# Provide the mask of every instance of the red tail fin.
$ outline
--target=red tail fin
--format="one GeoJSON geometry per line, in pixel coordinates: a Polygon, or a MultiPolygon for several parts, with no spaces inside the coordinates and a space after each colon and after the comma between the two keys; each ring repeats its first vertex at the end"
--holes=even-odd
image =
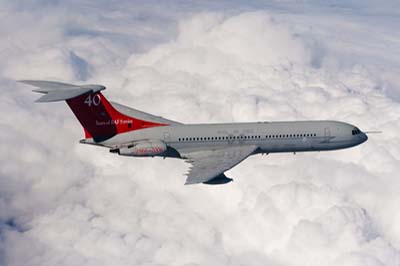
{"type": "Polygon", "coordinates": [[[85,137],[88,138],[92,137],[95,142],[100,142],[110,138],[118,134],[134,130],[159,126],[165,126],[168,124],[155,123],[134,118],[118,112],[107,100],[102,94],[101,92],[90,92],[74,98],[66,100],[67,103],[85,130],[85,137]]]}
{"type": "Polygon", "coordinates": [[[110,138],[120,133],[146,128],[160,126],[165,126],[169,124],[146,121],[129,116],[117,111],[105,98],[100,91],[106,88],[101,85],[76,85],[51,81],[35,80],[21,80],[20,82],[40,88],[32,91],[43,94],[36,102],[52,102],[65,100],[84,128],[86,138],[92,138],[96,142],[100,142],[110,138]]]}

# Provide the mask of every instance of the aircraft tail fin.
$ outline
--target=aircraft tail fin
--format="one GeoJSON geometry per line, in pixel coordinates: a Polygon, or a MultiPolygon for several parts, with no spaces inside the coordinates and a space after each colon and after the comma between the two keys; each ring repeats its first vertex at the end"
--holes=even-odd
{"type": "Polygon", "coordinates": [[[102,142],[120,133],[157,126],[166,126],[168,124],[142,120],[122,113],[116,110],[104,96],[100,91],[106,88],[101,85],[75,85],[49,81],[27,80],[19,81],[39,88],[32,91],[45,94],[35,102],[52,102],[65,100],[83,127],[85,132],[85,138],[92,138],[96,142],[102,142]]]}

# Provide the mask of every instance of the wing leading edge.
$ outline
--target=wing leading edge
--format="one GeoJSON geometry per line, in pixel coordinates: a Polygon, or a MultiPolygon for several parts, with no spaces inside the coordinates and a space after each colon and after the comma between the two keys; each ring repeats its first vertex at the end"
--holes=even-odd
{"type": "Polygon", "coordinates": [[[258,147],[254,145],[250,145],[246,146],[240,146],[230,147],[213,150],[206,150],[183,153],[180,154],[188,160],[185,161],[192,164],[187,175],[187,179],[185,185],[201,183],[212,184],[217,184],[226,183],[232,180],[224,176],[224,172],[230,169],[241,162],[253,153],[258,147]]]}

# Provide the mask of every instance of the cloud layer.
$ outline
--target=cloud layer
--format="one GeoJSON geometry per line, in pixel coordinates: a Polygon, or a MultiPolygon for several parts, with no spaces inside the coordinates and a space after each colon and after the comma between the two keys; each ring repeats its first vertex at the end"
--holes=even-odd
{"type": "Polygon", "coordinates": [[[178,1],[168,6],[126,1],[110,4],[106,1],[96,6],[86,3],[53,4],[46,1],[34,5],[22,2],[1,5],[0,34],[7,37],[0,43],[0,81],[3,91],[0,101],[0,109],[4,115],[0,121],[0,265],[332,265],[400,265],[399,195],[400,121],[398,53],[400,37],[396,29],[395,2],[376,9],[373,0],[362,4],[351,2],[335,6],[315,1],[300,3],[227,3],[221,5],[210,2],[195,3],[192,7],[178,1]],[[178,160],[120,158],[103,149],[77,144],[84,132],[64,104],[32,104],[36,96],[14,80],[23,78],[48,79],[80,83],[100,83],[107,86],[106,96],[124,104],[182,122],[225,122],[279,120],[332,119],[350,122],[365,130],[383,130],[383,135],[371,135],[368,142],[357,148],[326,153],[284,154],[251,157],[227,173],[236,181],[224,186],[183,186],[187,164],[178,160]]]}

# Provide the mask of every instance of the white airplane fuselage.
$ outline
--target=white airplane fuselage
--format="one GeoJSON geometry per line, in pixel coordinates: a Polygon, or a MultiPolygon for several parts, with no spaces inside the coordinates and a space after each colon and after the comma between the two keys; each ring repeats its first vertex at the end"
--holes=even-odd
{"type": "MultiPolygon", "coordinates": [[[[255,153],[303,152],[310,151],[320,151],[342,149],[352,147],[360,144],[366,141],[368,137],[354,126],[347,123],[335,121],[290,121],[286,122],[268,122],[246,123],[206,124],[189,124],[157,127],[145,129],[119,134],[101,144],[111,147],[117,147],[119,143],[126,143],[144,140],[162,140],[167,146],[176,150],[184,150],[188,151],[206,148],[220,148],[228,146],[255,145],[259,147],[255,153]],[[354,134],[356,129],[358,134],[354,134]]],[[[175,152],[158,155],[168,157],[177,157],[175,152]]]]}

